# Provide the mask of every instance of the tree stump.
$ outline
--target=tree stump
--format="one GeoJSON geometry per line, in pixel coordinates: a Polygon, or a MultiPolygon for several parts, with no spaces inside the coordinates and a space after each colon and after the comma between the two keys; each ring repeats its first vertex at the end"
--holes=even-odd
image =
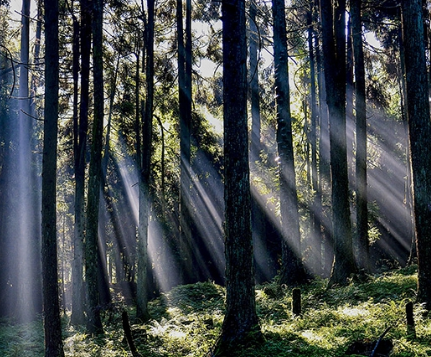
{"type": "Polygon", "coordinates": [[[292,292],[292,314],[295,316],[300,316],[301,314],[301,290],[298,288],[294,288],[292,292]]]}
{"type": "Polygon", "coordinates": [[[409,301],[406,305],[406,316],[407,332],[407,336],[411,338],[416,338],[415,325],[414,317],[413,312],[413,302],[409,301]]]}

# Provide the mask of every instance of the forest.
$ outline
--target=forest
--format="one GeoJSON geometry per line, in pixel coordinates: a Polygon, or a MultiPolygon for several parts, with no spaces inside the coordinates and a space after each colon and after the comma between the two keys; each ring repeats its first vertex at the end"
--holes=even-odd
{"type": "Polygon", "coordinates": [[[0,0],[0,355],[8,357],[220,356],[431,356],[431,147],[430,142],[431,2],[421,0],[0,0]]]}

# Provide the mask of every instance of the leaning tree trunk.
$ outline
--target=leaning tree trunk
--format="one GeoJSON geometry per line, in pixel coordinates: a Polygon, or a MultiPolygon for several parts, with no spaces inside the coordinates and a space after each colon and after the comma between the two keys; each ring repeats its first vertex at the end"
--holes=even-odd
{"type": "Polygon", "coordinates": [[[403,38],[405,58],[405,71],[407,95],[407,115],[409,128],[411,160],[413,181],[413,195],[418,263],[418,301],[425,303],[426,309],[431,310],[431,212],[430,208],[431,194],[431,147],[428,142],[431,135],[431,128],[426,61],[424,43],[424,32],[422,16],[422,0],[402,0],[402,9],[403,38]]]}
{"type": "Polygon", "coordinates": [[[58,122],[59,60],[58,25],[58,0],[45,0],[45,99],[43,153],[42,176],[42,261],[43,293],[45,344],[45,357],[64,357],[62,339],[58,285],[57,252],[56,207],[57,143],[58,122]]]}
{"type": "Polygon", "coordinates": [[[224,109],[224,149],[225,169],[224,174],[225,226],[226,290],[226,312],[222,327],[222,331],[214,351],[214,356],[230,356],[243,344],[247,344],[257,341],[261,335],[256,309],[253,267],[253,253],[251,223],[251,203],[249,173],[248,149],[247,114],[246,26],[245,1],[226,1],[222,3],[223,29],[223,87],[224,109]]]}

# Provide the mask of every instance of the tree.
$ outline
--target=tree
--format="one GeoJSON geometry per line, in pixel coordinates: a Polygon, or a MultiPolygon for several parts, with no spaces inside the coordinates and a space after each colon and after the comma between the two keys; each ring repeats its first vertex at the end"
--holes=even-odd
{"type": "Polygon", "coordinates": [[[410,147],[413,182],[413,194],[414,212],[416,227],[416,239],[418,262],[418,301],[423,302],[427,310],[431,310],[431,212],[430,208],[431,194],[431,148],[429,141],[431,134],[431,127],[426,60],[424,44],[425,42],[423,21],[422,0],[402,0],[402,11],[403,41],[404,46],[407,99],[407,116],[409,129],[410,147]]]}
{"type": "Polygon", "coordinates": [[[33,239],[33,233],[37,215],[35,197],[33,186],[34,172],[32,162],[32,141],[33,121],[30,115],[29,80],[30,50],[30,0],[22,0],[20,56],[18,103],[19,110],[15,136],[17,141],[16,160],[17,170],[15,174],[19,177],[19,181],[22,185],[14,198],[14,203],[17,207],[17,215],[26,223],[18,225],[16,232],[17,238],[17,258],[23,261],[16,270],[16,281],[17,295],[14,299],[18,302],[16,314],[20,320],[34,319],[36,310],[33,305],[41,302],[36,298],[31,302],[27,300],[28,293],[37,296],[37,287],[40,286],[39,269],[35,268],[40,258],[37,252],[39,248],[39,239],[33,239]],[[35,209],[28,209],[29,205],[35,209]],[[32,274],[25,273],[32,272],[32,274]]]}
{"type": "Polygon", "coordinates": [[[186,0],[186,14],[185,21],[186,25],[184,37],[183,16],[183,4],[182,0],[177,0],[177,22],[178,44],[178,68],[179,90],[179,108],[180,130],[180,207],[179,211],[180,215],[181,252],[184,263],[184,280],[192,279],[193,273],[193,265],[191,221],[190,209],[191,209],[190,197],[191,189],[191,177],[192,177],[190,164],[191,154],[192,91],[191,85],[192,67],[191,10],[191,0],[186,0]]]}
{"type": "Polygon", "coordinates": [[[57,146],[59,88],[59,53],[58,30],[58,0],[44,0],[45,12],[45,104],[44,121],[42,193],[42,265],[43,287],[44,323],[45,339],[45,357],[64,357],[62,339],[58,287],[57,255],[56,204],[57,146]]]}
{"type": "Polygon", "coordinates": [[[307,277],[301,256],[298,205],[294,160],[293,143],[290,104],[290,94],[288,68],[288,59],[287,44],[284,0],[273,0],[272,5],[273,17],[275,81],[276,91],[277,115],[277,135],[278,153],[280,158],[279,169],[280,195],[281,224],[282,234],[282,265],[280,275],[280,283],[291,286],[303,283],[307,277]]]}
{"type": "Polygon", "coordinates": [[[240,345],[259,341],[261,334],[256,309],[254,286],[252,232],[251,234],[251,205],[248,154],[247,109],[246,30],[245,1],[224,1],[222,5],[223,29],[223,93],[224,107],[223,111],[224,121],[224,164],[225,233],[226,283],[226,312],[223,323],[221,335],[215,347],[214,356],[232,356],[240,345]]]}
{"type": "Polygon", "coordinates": [[[350,12],[354,58],[355,86],[356,129],[356,185],[357,189],[356,198],[356,203],[357,217],[356,221],[357,227],[356,233],[357,259],[358,267],[368,272],[370,271],[369,256],[368,223],[367,194],[367,152],[366,97],[365,73],[363,43],[362,39],[361,0],[351,0],[350,5],[350,12]]]}
{"type": "Polygon", "coordinates": [[[104,92],[103,75],[103,0],[95,0],[93,10],[93,25],[92,29],[93,41],[93,70],[94,92],[94,117],[92,131],[92,141],[89,172],[87,219],[85,253],[86,280],[88,295],[87,322],[87,331],[91,334],[101,334],[103,330],[100,314],[98,277],[99,265],[98,233],[99,209],[102,170],[101,166],[103,143],[104,92]]]}
{"type": "Polygon", "coordinates": [[[146,27],[145,46],[147,55],[146,62],[146,102],[143,120],[143,134],[142,153],[138,153],[140,162],[139,208],[138,248],[138,270],[137,293],[137,310],[136,314],[137,318],[145,321],[149,318],[149,314],[147,306],[148,298],[147,269],[148,254],[147,250],[150,207],[150,184],[151,172],[153,113],[154,83],[154,0],[147,0],[148,21],[146,27]]]}
{"type": "Polygon", "coordinates": [[[249,42],[249,62],[250,70],[249,68],[251,107],[252,122],[251,137],[251,145],[250,156],[253,164],[253,160],[258,160],[261,148],[261,128],[260,105],[259,80],[258,64],[259,42],[258,29],[256,24],[257,8],[256,0],[250,1],[249,16],[250,29],[249,42]]]}
{"type": "Polygon", "coordinates": [[[310,211],[311,225],[312,240],[319,243],[315,245],[318,251],[315,253],[316,261],[316,267],[319,274],[322,268],[321,249],[320,238],[321,240],[321,193],[319,192],[317,143],[318,115],[316,81],[316,56],[314,46],[315,32],[313,24],[316,21],[314,1],[309,3],[309,8],[307,11],[308,41],[308,45],[310,68],[310,92],[311,124],[310,136],[311,152],[311,187],[314,192],[312,206],[310,211]]]}
{"type": "MultiPolygon", "coordinates": [[[[260,153],[262,149],[261,136],[261,111],[259,81],[259,53],[260,55],[258,26],[256,22],[258,10],[256,0],[249,1],[249,81],[250,85],[249,92],[251,112],[250,154],[250,168],[252,173],[257,171],[257,164],[260,160],[260,153]]],[[[260,197],[258,191],[252,189],[252,219],[253,244],[258,245],[264,249],[269,247],[269,234],[267,233],[264,213],[259,201],[260,197]]],[[[270,257],[265,255],[263,260],[259,255],[255,255],[256,263],[256,269],[255,273],[257,282],[262,281],[266,281],[271,278],[266,272],[267,268],[270,264],[270,257]],[[264,269],[258,269],[260,265],[263,265],[264,269]]]]}
{"type": "Polygon", "coordinates": [[[75,19],[74,23],[73,64],[74,84],[76,92],[74,98],[74,105],[76,105],[74,116],[74,158],[75,180],[75,215],[74,238],[73,244],[74,248],[74,259],[72,269],[72,275],[73,287],[71,324],[78,325],[84,323],[84,312],[83,305],[85,298],[82,293],[83,291],[83,266],[85,215],[85,177],[87,146],[88,124],[89,98],[90,62],[91,50],[91,26],[92,28],[91,3],[87,0],[81,0],[81,26],[75,19]],[[79,55],[81,55],[81,82],[79,119],[77,114],[78,98],[78,85],[79,55]]]}
{"type": "Polygon", "coordinates": [[[334,260],[329,285],[346,284],[350,275],[356,271],[353,254],[349,200],[346,137],[346,57],[345,18],[346,4],[345,0],[339,0],[335,6],[331,0],[320,0],[322,31],[322,44],[324,56],[324,66],[326,91],[329,114],[330,138],[330,158],[332,185],[332,229],[334,248],[334,260]]]}

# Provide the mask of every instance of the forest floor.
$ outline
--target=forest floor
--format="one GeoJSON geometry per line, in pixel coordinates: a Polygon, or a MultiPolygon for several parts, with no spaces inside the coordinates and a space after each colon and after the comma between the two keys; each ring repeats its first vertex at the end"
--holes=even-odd
{"type": "MultiPolygon", "coordinates": [[[[343,356],[369,356],[383,333],[387,331],[374,356],[431,356],[431,318],[425,316],[423,306],[414,303],[415,333],[407,332],[405,312],[406,302],[415,300],[416,282],[416,267],[395,270],[370,277],[364,281],[356,281],[345,287],[326,289],[327,280],[318,280],[301,288],[302,298],[302,314],[294,317],[291,312],[292,293],[290,289],[279,288],[275,282],[257,287],[257,308],[265,343],[238,352],[238,356],[272,356],[306,356],[310,357],[343,356]]],[[[134,310],[125,306],[131,318],[133,337],[139,353],[144,357],[192,356],[197,357],[207,355],[219,335],[223,319],[224,299],[224,288],[208,282],[177,287],[149,304],[152,318],[147,324],[134,323],[133,318],[134,310]]],[[[92,339],[82,330],[76,330],[68,324],[68,317],[64,315],[64,344],[66,357],[120,357],[132,356],[124,335],[121,314],[123,308],[120,304],[114,311],[104,314],[105,334],[92,339]]],[[[31,324],[14,326],[6,322],[0,323],[0,357],[43,357],[43,332],[41,321],[31,324]]]]}

